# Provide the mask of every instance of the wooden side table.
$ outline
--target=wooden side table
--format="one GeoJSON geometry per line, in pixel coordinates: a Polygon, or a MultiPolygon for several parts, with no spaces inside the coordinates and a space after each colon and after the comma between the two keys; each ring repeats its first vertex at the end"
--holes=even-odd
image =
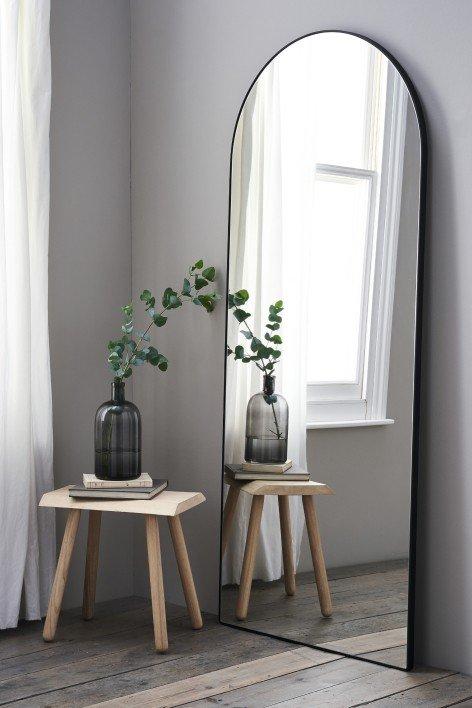
{"type": "Polygon", "coordinates": [[[69,497],[68,486],[43,494],[39,506],[69,509],[68,515],[48,608],[43,634],[44,641],[52,641],[55,635],[77,530],[82,511],[89,511],[88,535],[83,600],[83,618],[89,619],[93,618],[99,551],[99,538],[102,512],[111,512],[141,514],[145,516],[147,546],[155,643],[156,650],[162,652],[168,649],[167,629],[158,517],[167,517],[187,607],[193,629],[202,628],[201,614],[180,519],[181,514],[205,501],[205,497],[200,492],[178,492],[165,490],[152,500],[112,500],[74,499],[69,497]]]}
{"type": "Polygon", "coordinates": [[[302,496],[306,524],[320,606],[323,616],[328,617],[332,615],[332,604],[316,513],[313,499],[314,495],[331,495],[335,493],[327,484],[311,481],[306,482],[284,481],[268,481],[260,480],[249,482],[239,481],[225,473],[225,481],[229,488],[223,514],[222,537],[222,553],[224,554],[228,541],[239,495],[241,491],[252,496],[252,501],[235,616],[239,621],[247,618],[258,539],[265,496],[276,495],[278,499],[284,573],[285,590],[287,595],[294,595],[296,589],[294,564],[293,560],[289,502],[289,496],[302,496]]]}

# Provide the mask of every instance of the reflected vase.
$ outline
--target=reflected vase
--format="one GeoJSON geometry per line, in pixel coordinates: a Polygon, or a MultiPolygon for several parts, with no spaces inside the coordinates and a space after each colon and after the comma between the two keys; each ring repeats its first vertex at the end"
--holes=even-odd
{"type": "Polygon", "coordinates": [[[96,412],[94,430],[95,452],[95,474],[97,478],[104,480],[129,480],[138,478],[141,473],[141,417],[137,406],[125,399],[125,385],[123,381],[115,379],[111,386],[111,399],[100,406],[96,412]]]}
{"type": "Polygon", "coordinates": [[[248,402],[246,417],[246,429],[245,458],[246,462],[280,464],[286,462],[287,458],[288,426],[288,420],[289,414],[288,405],[284,397],[279,394],[275,393],[275,376],[264,375],[262,392],[255,394],[248,402]]]}

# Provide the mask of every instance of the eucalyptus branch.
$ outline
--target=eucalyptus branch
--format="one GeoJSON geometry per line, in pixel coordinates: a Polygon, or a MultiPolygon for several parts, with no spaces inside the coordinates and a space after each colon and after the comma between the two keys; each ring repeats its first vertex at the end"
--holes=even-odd
{"type": "Polygon", "coordinates": [[[168,366],[168,359],[154,347],[146,344],[150,341],[149,333],[153,325],[160,328],[166,324],[168,317],[163,314],[169,311],[182,307],[185,302],[190,302],[204,308],[208,314],[213,311],[217,302],[222,297],[215,291],[209,292],[205,289],[216,279],[216,269],[212,266],[204,268],[203,260],[199,260],[188,269],[188,277],[184,278],[183,285],[179,293],[172,288],[167,287],[162,296],[162,309],[156,313],[155,307],[156,299],[149,290],[144,290],[140,296],[140,300],[145,303],[147,313],[151,320],[148,326],[141,332],[137,332],[139,338],[135,342],[132,337],[134,330],[134,308],[132,302],[121,308],[125,319],[122,325],[122,336],[119,340],[110,341],[108,345],[108,365],[113,372],[116,380],[121,381],[132,375],[133,367],[149,363],[153,366],[157,366],[161,371],[166,371],[168,366]]]}

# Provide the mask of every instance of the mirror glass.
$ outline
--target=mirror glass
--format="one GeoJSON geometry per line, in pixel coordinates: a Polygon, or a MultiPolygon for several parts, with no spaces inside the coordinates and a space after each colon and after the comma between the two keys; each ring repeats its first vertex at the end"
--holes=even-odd
{"type": "Polygon", "coordinates": [[[414,440],[415,352],[422,136],[413,101],[404,79],[384,53],[366,40],[346,33],[326,32],[303,37],[280,52],[259,75],[245,99],[235,129],[231,165],[226,392],[220,619],[227,624],[406,669],[410,662],[407,651],[412,470],[415,463],[414,440]]]}

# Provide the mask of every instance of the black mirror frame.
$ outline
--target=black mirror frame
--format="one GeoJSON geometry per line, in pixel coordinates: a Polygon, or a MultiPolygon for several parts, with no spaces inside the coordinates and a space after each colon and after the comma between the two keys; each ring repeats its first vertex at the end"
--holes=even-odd
{"type": "Polygon", "coordinates": [[[426,221],[427,171],[428,150],[426,122],[422,105],[414,85],[405,70],[392,54],[377,42],[360,34],[339,30],[322,30],[308,33],[287,43],[268,60],[253,79],[244,97],[237,115],[231,143],[229,181],[228,229],[227,242],[224,369],[223,423],[221,479],[220,541],[218,603],[218,617],[221,624],[240,630],[282,640],[296,645],[307,646],[346,657],[399,670],[410,671],[414,665],[415,596],[416,578],[417,504],[420,445],[420,402],[423,292],[424,276],[424,257],[426,221]],[[228,289],[230,249],[231,183],[233,150],[236,131],[240,116],[248,96],[259,77],[270,63],[282,52],[291,45],[310,36],[334,32],[359,38],[367,42],[384,54],[397,70],[407,86],[415,111],[418,123],[420,139],[420,178],[418,224],[417,267],[417,286],[413,410],[412,454],[409,563],[407,639],[407,656],[405,668],[370,659],[360,656],[332,650],[226,622],[221,619],[221,585],[222,573],[221,532],[223,516],[224,488],[223,474],[224,466],[225,426],[227,367],[228,289]]]}

